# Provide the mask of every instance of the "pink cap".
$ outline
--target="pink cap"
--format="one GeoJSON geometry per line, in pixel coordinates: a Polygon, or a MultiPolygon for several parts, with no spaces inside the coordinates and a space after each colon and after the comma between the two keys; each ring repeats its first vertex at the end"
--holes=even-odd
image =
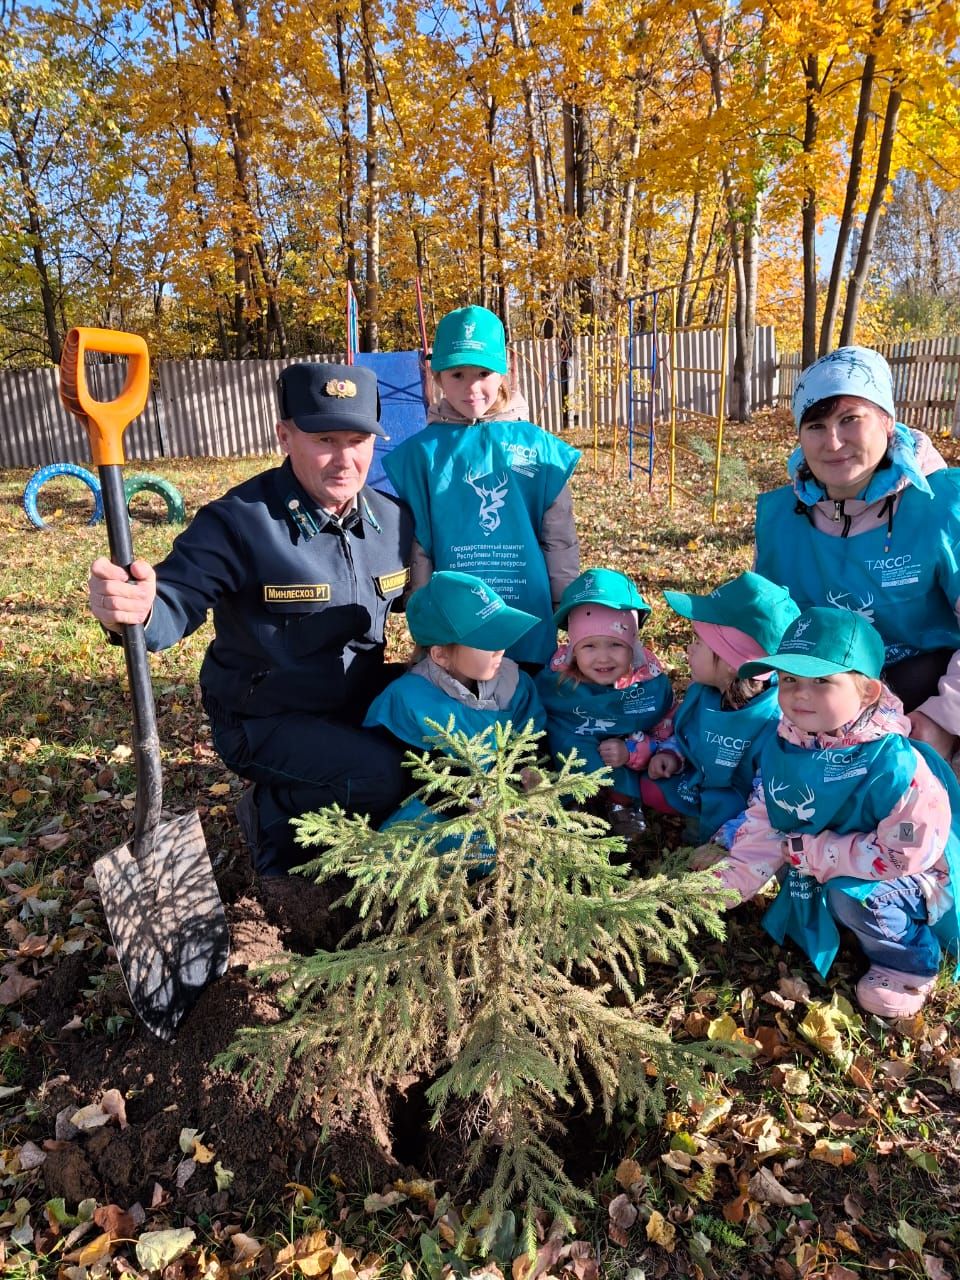
{"type": "Polygon", "coordinates": [[[574,607],[568,615],[566,622],[571,652],[580,641],[597,636],[609,636],[622,641],[633,648],[638,632],[638,625],[635,610],[615,609],[598,603],[585,603],[574,607]]]}
{"type": "Polygon", "coordinates": [[[767,656],[766,651],[748,634],[736,628],[711,622],[693,621],[692,625],[695,633],[713,652],[736,671],[745,662],[767,656]]]}

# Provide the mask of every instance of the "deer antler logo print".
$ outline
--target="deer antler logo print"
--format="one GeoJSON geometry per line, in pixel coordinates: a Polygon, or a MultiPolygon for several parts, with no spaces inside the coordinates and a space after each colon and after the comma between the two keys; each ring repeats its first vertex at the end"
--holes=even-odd
{"type": "Polygon", "coordinates": [[[616,720],[595,717],[583,711],[579,705],[573,708],[574,714],[580,717],[581,723],[574,732],[579,735],[594,735],[608,732],[616,727],[616,720]]]}
{"type": "Polygon", "coordinates": [[[507,474],[503,474],[494,482],[480,483],[487,477],[479,477],[468,471],[466,481],[481,500],[479,520],[483,532],[489,535],[499,528],[501,521],[499,512],[504,505],[509,482],[507,474]]]}
{"type": "Polygon", "coordinates": [[[801,822],[807,822],[815,816],[815,794],[808,786],[804,786],[800,800],[794,805],[778,797],[788,790],[788,783],[771,782],[768,788],[769,797],[777,806],[794,815],[801,822]]]}
{"type": "Polygon", "coordinates": [[[870,622],[874,622],[874,612],[873,608],[874,598],[872,593],[859,597],[859,604],[847,603],[847,600],[851,598],[849,592],[835,593],[828,590],[827,595],[828,601],[832,606],[845,609],[862,617],[870,622]]]}

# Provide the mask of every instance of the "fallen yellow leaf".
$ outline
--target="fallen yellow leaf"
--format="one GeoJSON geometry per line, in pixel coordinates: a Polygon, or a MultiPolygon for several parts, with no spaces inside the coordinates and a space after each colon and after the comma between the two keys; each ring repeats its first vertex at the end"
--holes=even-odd
{"type": "Polygon", "coordinates": [[[738,1030],[736,1022],[729,1014],[725,1013],[708,1024],[706,1032],[707,1038],[714,1041],[732,1041],[738,1030]]]}
{"type": "Polygon", "coordinates": [[[663,1217],[658,1211],[653,1210],[646,1224],[646,1235],[649,1240],[662,1246],[669,1252],[673,1253],[675,1246],[676,1228],[663,1217]]]}
{"type": "Polygon", "coordinates": [[[820,1139],[814,1145],[810,1152],[810,1158],[822,1162],[839,1167],[853,1163],[856,1157],[852,1147],[848,1143],[826,1139],[820,1139]]]}
{"type": "Polygon", "coordinates": [[[841,1247],[849,1252],[860,1253],[860,1247],[854,1235],[842,1224],[836,1228],[835,1235],[836,1242],[841,1245],[841,1247]]]}

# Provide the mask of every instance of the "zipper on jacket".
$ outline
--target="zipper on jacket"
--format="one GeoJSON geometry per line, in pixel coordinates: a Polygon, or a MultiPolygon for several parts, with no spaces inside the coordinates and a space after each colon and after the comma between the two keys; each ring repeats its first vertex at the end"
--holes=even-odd
{"type": "Polygon", "coordinates": [[[851,526],[852,520],[850,516],[844,510],[845,499],[840,500],[834,500],[834,507],[835,509],[833,519],[837,522],[843,519],[843,528],[840,535],[843,538],[847,537],[851,526]]]}

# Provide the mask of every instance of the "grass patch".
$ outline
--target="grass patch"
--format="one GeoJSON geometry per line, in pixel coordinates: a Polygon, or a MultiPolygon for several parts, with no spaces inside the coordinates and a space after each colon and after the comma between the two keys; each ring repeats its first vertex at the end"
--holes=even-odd
{"type": "MultiPolygon", "coordinates": [[[[145,1211],[132,1233],[178,1226],[196,1237],[178,1268],[196,1275],[215,1257],[238,1274],[269,1275],[284,1269],[327,1277],[338,1257],[339,1274],[390,1276],[467,1274],[478,1263],[472,1207],[426,1171],[399,1170],[367,1181],[346,1176],[347,1150],[320,1149],[312,1138],[245,1102],[231,1134],[215,1127],[214,1112],[228,1085],[223,1078],[186,1079],[184,1059],[190,1041],[147,1063],[115,969],[90,877],[93,858],[129,838],[135,780],[122,656],[84,609],[89,564],[106,546],[105,528],[85,525],[90,507],[73,489],[51,493],[48,531],[33,529],[20,506],[28,471],[0,475],[0,895],[4,904],[3,969],[0,990],[0,1095],[5,1137],[0,1163],[0,1232],[7,1273],[75,1280],[110,1270],[112,1254],[137,1269],[131,1246],[115,1243],[100,1263],[64,1261],[98,1234],[56,1224],[52,1188],[59,1111],[96,1102],[75,1092],[85,1063],[102,1057],[103,1081],[124,1096],[129,1125],[70,1140],[94,1182],[119,1197],[121,1156],[142,1142],[149,1172],[119,1209],[145,1211]],[[179,1194],[181,1126],[201,1130],[219,1158],[244,1129],[252,1166],[268,1190],[215,1191],[210,1166],[198,1166],[179,1194]],[[167,1106],[143,1118],[161,1079],[174,1084],[167,1106]],[[247,1235],[258,1249],[245,1260],[232,1240],[247,1235]],[[278,1263],[285,1246],[296,1246],[302,1262],[278,1263]]],[[[725,943],[700,942],[696,975],[651,965],[646,1016],[680,1036],[699,1037],[724,1024],[756,1045],[753,1065],[703,1107],[678,1096],[662,1127],[641,1126],[622,1110],[612,1126],[579,1129],[596,1212],[580,1221],[574,1238],[551,1236],[551,1223],[539,1223],[536,1245],[542,1276],[822,1277],[839,1280],[872,1273],[934,1279],[955,1274],[960,1253],[960,996],[945,977],[924,1016],[903,1027],[863,1018],[839,1028],[835,1046],[812,1039],[801,1028],[837,995],[850,1000],[861,964],[845,947],[825,985],[793,950],[779,950],[761,930],[757,903],[733,912],[725,943]]],[[[766,413],[749,426],[727,425],[725,448],[731,460],[717,524],[709,522],[710,466],[691,455],[677,472],[684,491],[668,509],[663,468],[627,483],[623,442],[612,467],[612,439],[601,439],[595,471],[591,437],[570,433],[585,455],[573,483],[584,565],[607,565],[633,576],[653,610],[643,636],[683,688],[689,625],[665,607],[662,589],[702,591],[751,566],[753,492],[780,484],[795,433],[787,415],[766,413]]],[[[240,784],[215,757],[195,684],[210,625],[151,662],[162,745],[166,804],[174,811],[197,807],[217,867],[244,863],[231,808],[240,784]]],[[[149,468],[181,489],[189,517],[200,504],[264,467],[265,459],[151,460],[149,468]]],[[[177,534],[144,494],[135,506],[134,545],[139,556],[157,561],[177,534]]],[[[521,1242],[504,1238],[496,1261],[503,1274],[524,1275],[521,1242]]],[[[216,1034],[214,1003],[197,1045],[201,1058],[216,1034]]],[[[391,629],[391,656],[402,657],[407,643],[402,622],[391,629]]],[[[77,1175],[72,1215],[90,1185],[77,1175]]],[[[665,844],[672,839],[670,824],[650,824],[665,844]]],[[[955,464],[956,442],[937,441],[955,464]]]]}

